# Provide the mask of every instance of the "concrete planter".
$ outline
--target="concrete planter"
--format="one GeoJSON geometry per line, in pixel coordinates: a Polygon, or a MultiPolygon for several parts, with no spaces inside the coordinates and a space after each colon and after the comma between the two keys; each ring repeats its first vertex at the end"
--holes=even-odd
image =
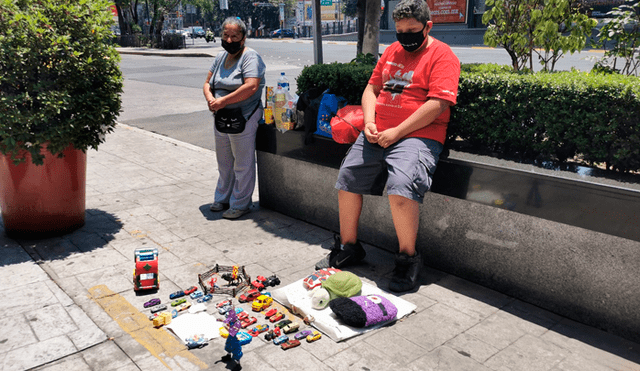
{"type": "MultiPolygon", "coordinates": [[[[636,274],[640,261],[640,176],[631,176],[615,179],[584,168],[567,171],[548,169],[462,153],[452,153],[448,158],[440,161],[432,189],[421,208],[421,221],[417,247],[424,253],[426,263],[430,266],[494,289],[586,324],[600,328],[640,342],[640,294],[633,288],[640,287],[640,276],[636,274]]],[[[264,125],[257,136],[260,205],[334,231],[339,230],[337,192],[334,187],[340,162],[349,146],[336,144],[329,139],[317,138],[314,143],[304,145],[304,132],[280,133],[264,125]]],[[[364,242],[391,251],[398,250],[387,198],[365,196],[359,235],[364,242]]]]}

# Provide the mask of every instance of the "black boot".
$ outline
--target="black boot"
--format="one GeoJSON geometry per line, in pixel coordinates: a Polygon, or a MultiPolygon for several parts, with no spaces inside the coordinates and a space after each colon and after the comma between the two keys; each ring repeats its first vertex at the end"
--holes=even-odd
{"type": "Polygon", "coordinates": [[[417,251],[413,257],[403,253],[396,254],[394,271],[389,286],[389,290],[395,292],[403,292],[411,290],[417,286],[418,282],[419,274],[423,264],[421,255],[417,251]]]}

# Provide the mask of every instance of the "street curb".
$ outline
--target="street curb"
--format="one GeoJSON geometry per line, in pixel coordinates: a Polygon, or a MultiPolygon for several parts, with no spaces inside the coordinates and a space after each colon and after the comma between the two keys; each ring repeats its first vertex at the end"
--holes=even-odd
{"type": "Polygon", "coordinates": [[[122,50],[118,50],[119,53],[122,54],[155,56],[174,57],[204,57],[211,58],[215,56],[209,54],[203,53],[170,53],[156,52],[136,51],[122,50]]]}
{"type": "Polygon", "coordinates": [[[186,142],[182,141],[160,134],[159,134],[146,130],[131,126],[118,122],[117,126],[127,130],[147,135],[173,144],[179,146],[190,149],[190,150],[206,154],[210,154],[215,153],[215,151],[197,146],[191,144],[186,142]]]}

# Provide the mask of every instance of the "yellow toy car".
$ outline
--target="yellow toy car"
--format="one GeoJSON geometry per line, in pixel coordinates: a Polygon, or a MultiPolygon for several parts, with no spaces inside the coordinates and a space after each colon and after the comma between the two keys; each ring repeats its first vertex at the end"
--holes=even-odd
{"type": "Polygon", "coordinates": [[[258,312],[259,312],[267,308],[273,303],[273,299],[269,296],[265,295],[259,295],[252,303],[252,310],[258,312]]]}
{"type": "Polygon", "coordinates": [[[306,341],[310,343],[320,339],[322,336],[322,335],[319,331],[315,330],[313,330],[313,332],[309,335],[306,337],[306,341]]]}

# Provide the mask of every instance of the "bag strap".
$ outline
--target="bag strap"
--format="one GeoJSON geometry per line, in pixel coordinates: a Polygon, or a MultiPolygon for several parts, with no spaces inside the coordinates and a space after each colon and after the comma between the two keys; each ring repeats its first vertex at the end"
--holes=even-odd
{"type": "Polygon", "coordinates": [[[351,123],[344,118],[336,114],[336,118],[337,117],[343,121],[345,122],[352,127],[357,131],[360,132],[361,130],[356,127],[351,123]]]}

